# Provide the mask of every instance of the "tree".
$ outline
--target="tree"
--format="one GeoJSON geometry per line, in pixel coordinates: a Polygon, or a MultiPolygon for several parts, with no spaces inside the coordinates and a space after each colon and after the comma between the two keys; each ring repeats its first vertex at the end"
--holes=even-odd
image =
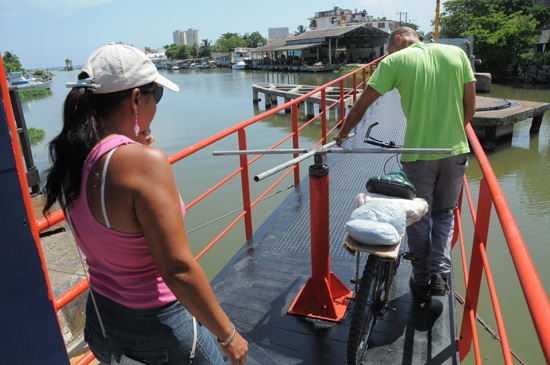
{"type": "Polygon", "coordinates": [[[208,39],[204,39],[200,47],[200,56],[203,57],[210,57],[212,52],[212,47],[211,43],[208,39]]]}
{"type": "Polygon", "coordinates": [[[247,45],[246,41],[237,33],[223,33],[216,43],[216,46],[220,52],[229,52],[235,48],[246,47],[247,45]]]}
{"type": "Polygon", "coordinates": [[[200,53],[200,48],[198,44],[196,43],[195,43],[190,47],[190,51],[193,58],[198,58],[200,53]]]}
{"type": "Polygon", "coordinates": [[[246,47],[255,48],[259,46],[265,45],[267,44],[267,40],[257,31],[249,35],[247,34],[246,33],[243,37],[243,41],[244,39],[246,43],[246,47]]]}
{"type": "Polygon", "coordinates": [[[403,26],[409,27],[415,30],[416,32],[419,28],[419,26],[413,23],[410,23],[404,22],[400,25],[403,26]]]}
{"type": "Polygon", "coordinates": [[[490,72],[497,79],[505,76],[509,73],[514,71],[521,61],[522,55],[531,51],[539,33],[540,19],[547,19],[549,11],[533,4],[534,0],[450,0],[444,3],[445,12],[443,12],[440,23],[441,29],[440,33],[443,37],[452,38],[461,38],[473,35],[476,58],[483,60],[478,70],[490,72]]]}
{"type": "Polygon", "coordinates": [[[166,55],[168,59],[179,59],[177,60],[187,59],[191,58],[191,47],[184,45],[171,45],[170,48],[165,51],[166,55]]]}
{"type": "Polygon", "coordinates": [[[2,58],[3,63],[6,74],[7,73],[18,71],[22,71],[23,69],[18,57],[12,52],[5,52],[5,53],[2,58]]]}
{"type": "Polygon", "coordinates": [[[307,31],[307,27],[303,25],[299,25],[294,33],[294,35],[298,35],[306,32],[307,31]]]}

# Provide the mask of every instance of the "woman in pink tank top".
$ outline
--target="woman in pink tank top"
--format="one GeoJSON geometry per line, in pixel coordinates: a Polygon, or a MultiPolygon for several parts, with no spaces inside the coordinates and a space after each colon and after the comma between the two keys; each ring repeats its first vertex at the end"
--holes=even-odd
{"type": "Polygon", "coordinates": [[[219,305],[202,269],[194,259],[188,244],[183,220],[184,210],[168,158],[163,151],[150,146],[153,140],[149,130],[164,87],[177,92],[179,87],[160,75],[144,53],[132,47],[118,44],[110,44],[93,52],[79,74],[78,81],[67,85],[72,88],[65,101],[63,130],[50,144],[51,168],[48,173],[45,189],[47,201],[44,211],[66,198],[62,205],[78,245],[85,255],[89,268],[91,292],[94,303],[88,298],[85,338],[96,357],[103,362],[110,362],[113,356],[118,361],[122,355],[144,363],[167,364],[187,363],[192,355],[194,364],[224,364],[219,347],[233,364],[243,364],[246,358],[248,345],[219,305]]]}

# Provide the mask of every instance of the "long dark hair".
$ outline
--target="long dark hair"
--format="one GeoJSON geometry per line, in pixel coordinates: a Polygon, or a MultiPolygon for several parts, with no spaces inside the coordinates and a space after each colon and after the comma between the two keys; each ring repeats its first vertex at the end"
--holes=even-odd
{"type": "MultiPolygon", "coordinates": [[[[131,95],[133,88],[117,92],[104,94],[94,94],[90,88],[78,87],[71,90],[65,100],[63,108],[63,127],[60,133],[49,143],[49,154],[52,165],[48,171],[44,190],[46,197],[46,201],[43,211],[44,215],[56,202],[60,198],[63,179],[68,175],[70,185],[66,192],[67,204],[75,200],[80,194],[82,178],[82,170],[84,162],[91,150],[100,141],[100,136],[108,121],[108,117],[113,111],[118,106],[131,95]]],[[[144,93],[155,84],[151,83],[137,87],[144,93]]],[[[84,72],[79,75],[79,79],[89,78],[84,72]]]]}

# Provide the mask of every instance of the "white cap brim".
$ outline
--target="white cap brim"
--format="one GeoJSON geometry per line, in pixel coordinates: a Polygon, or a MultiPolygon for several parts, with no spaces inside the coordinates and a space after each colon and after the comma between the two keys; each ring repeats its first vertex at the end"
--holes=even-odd
{"type": "Polygon", "coordinates": [[[179,86],[174,83],[163,76],[159,74],[158,74],[156,80],[155,78],[154,82],[172,91],[177,92],[179,91],[179,86]]]}

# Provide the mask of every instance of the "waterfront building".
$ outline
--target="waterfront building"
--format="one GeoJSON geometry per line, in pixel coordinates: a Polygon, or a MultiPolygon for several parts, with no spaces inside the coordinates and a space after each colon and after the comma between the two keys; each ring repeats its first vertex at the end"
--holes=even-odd
{"type": "Polygon", "coordinates": [[[383,30],[388,33],[391,33],[394,29],[398,27],[398,22],[384,18],[375,18],[367,13],[366,10],[358,11],[358,8],[353,11],[346,9],[341,9],[335,6],[333,10],[316,12],[314,17],[308,19],[310,20],[309,30],[319,30],[337,27],[350,26],[361,24],[367,24],[368,26],[383,30]]]}
{"type": "Polygon", "coordinates": [[[177,30],[173,32],[173,41],[175,45],[184,45],[191,46],[195,44],[200,45],[200,35],[199,31],[192,28],[190,28],[186,31],[177,30]]]}

